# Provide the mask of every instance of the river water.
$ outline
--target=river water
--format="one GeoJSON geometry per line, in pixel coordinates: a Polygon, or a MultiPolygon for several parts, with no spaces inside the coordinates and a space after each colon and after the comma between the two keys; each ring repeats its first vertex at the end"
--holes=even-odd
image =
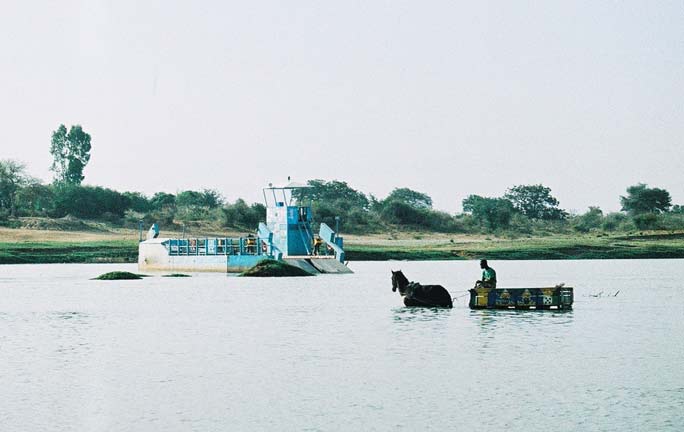
{"type": "Polygon", "coordinates": [[[450,310],[404,308],[398,295],[391,292],[390,271],[400,269],[412,280],[445,285],[453,296],[463,295],[480,273],[477,261],[425,262],[351,262],[355,274],[298,278],[252,279],[216,274],[198,274],[182,279],[152,277],[137,281],[98,281],[89,279],[112,270],[136,271],[135,265],[0,265],[0,430],[6,431],[442,431],[447,430],[684,431],[684,260],[628,260],[622,261],[493,261],[501,286],[547,286],[562,282],[575,287],[575,303],[573,311],[470,311],[465,296],[450,310]]]}

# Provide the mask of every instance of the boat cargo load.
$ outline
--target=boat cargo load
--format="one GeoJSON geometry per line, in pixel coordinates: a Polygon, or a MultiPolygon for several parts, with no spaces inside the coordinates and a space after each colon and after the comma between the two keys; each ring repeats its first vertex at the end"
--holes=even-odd
{"type": "Polygon", "coordinates": [[[539,309],[543,310],[552,309],[558,310],[565,309],[572,309],[574,297],[573,288],[561,284],[553,287],[529,288],[488,288],[479,286],[469,290],[470,294],[469,308],[473,309],[539,309]]]}

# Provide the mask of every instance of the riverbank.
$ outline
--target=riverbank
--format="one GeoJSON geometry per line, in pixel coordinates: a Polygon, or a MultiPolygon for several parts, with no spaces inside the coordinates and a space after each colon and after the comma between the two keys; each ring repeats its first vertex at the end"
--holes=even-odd
{"type": "MultiPolygon", "coordinates": [[[[448,260],[484,258],[502,260],[595,259],[684,258],[684,232],[645,232],[636,235],[596,236],[587,235],[538,237],[511,239],[482,236],[415,233],[396,233],[389,235],[345,236],[345,249],[349,261],[413,260],[448,260]]],[[[1,228],[0,233],[0,264],[59,263],[137,263],[138,232],[132,230],[121,230],[94,232],[71,232],[1,228]]],[[[171,237],[181,233],[164,233],[171,237]]],[[[203,236],[218,235],[213,233],[202,233],[203,236]]],[[[221,235],[240,235],[239,232],[221,235]]]]}

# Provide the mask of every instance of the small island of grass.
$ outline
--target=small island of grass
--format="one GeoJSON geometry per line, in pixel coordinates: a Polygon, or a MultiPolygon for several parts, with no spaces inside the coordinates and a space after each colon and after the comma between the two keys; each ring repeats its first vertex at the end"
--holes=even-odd
{"type": "Polygon", "coordinates": [[[98,280],[132,280],[141,279],[146,275],[142,275],[129,272],[121,271],[116,271],[112,272],[105,273],[93,279],[98,280]]]}
{"type": "Polygon", "coordinates": [[[298,267],[289,264],[283,261],[271,260],[263,260],[248,270],[240,274],[240,276],[253,277],[288,277],[309,276],[313,276],[312,274],[298,267]]]}
{"type": "Polygon", "coordinates": [[[162,277],[178,278],[191,277],[191,276],[187,274],[177,273],[172,273],[174,274],[162,275],[162,277]]]}

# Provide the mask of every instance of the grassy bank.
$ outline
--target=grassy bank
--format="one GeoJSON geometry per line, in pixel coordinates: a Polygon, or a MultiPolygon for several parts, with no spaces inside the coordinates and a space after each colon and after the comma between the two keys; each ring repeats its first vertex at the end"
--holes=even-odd
{"type": "Polygon", "coordinates": [[[35,242],[13,243],[0,243],[0,264],[49,263],[128,263],[137,262],[138,252],[137,241],[129,241],[114,240],[110,241],[82,242],[35,242]]]}
{"type": "MultiPolygon", "coordinates": [[[[593,236],[589,235],[540,237],[515,239],[491,238],[482,236],[411,233],[365,236],[345,236],[345,247],[349,261],[478,259],[483,258],[504,260],[549,259],[608,259],[653,258],[684,258],[684,232],[646,232],[640,235],[624,236],[593,236]]],[[[72,263],[137,262],[137,231],[97,232],[62,232],[31,230],[0,229],[0,264],[39,263],[72,263]]]]}
{"type": "Polygon", "coordinates": [[[640,241],[636,240],[618,241],[593,241],[581,238],[575,239],[531,239],[520,241],[497,240],[486,242],[478,242],[466,245],[450,245],[442,247],[423,248],[417,247],[401,247],[362,245],[349,245],[346,249],[348,260],[424,260],[475,259],[522,260],[579,259],[635,259],[658,258],[684,258],[684,242],[667,240],[661,241],[640,241]]]}

